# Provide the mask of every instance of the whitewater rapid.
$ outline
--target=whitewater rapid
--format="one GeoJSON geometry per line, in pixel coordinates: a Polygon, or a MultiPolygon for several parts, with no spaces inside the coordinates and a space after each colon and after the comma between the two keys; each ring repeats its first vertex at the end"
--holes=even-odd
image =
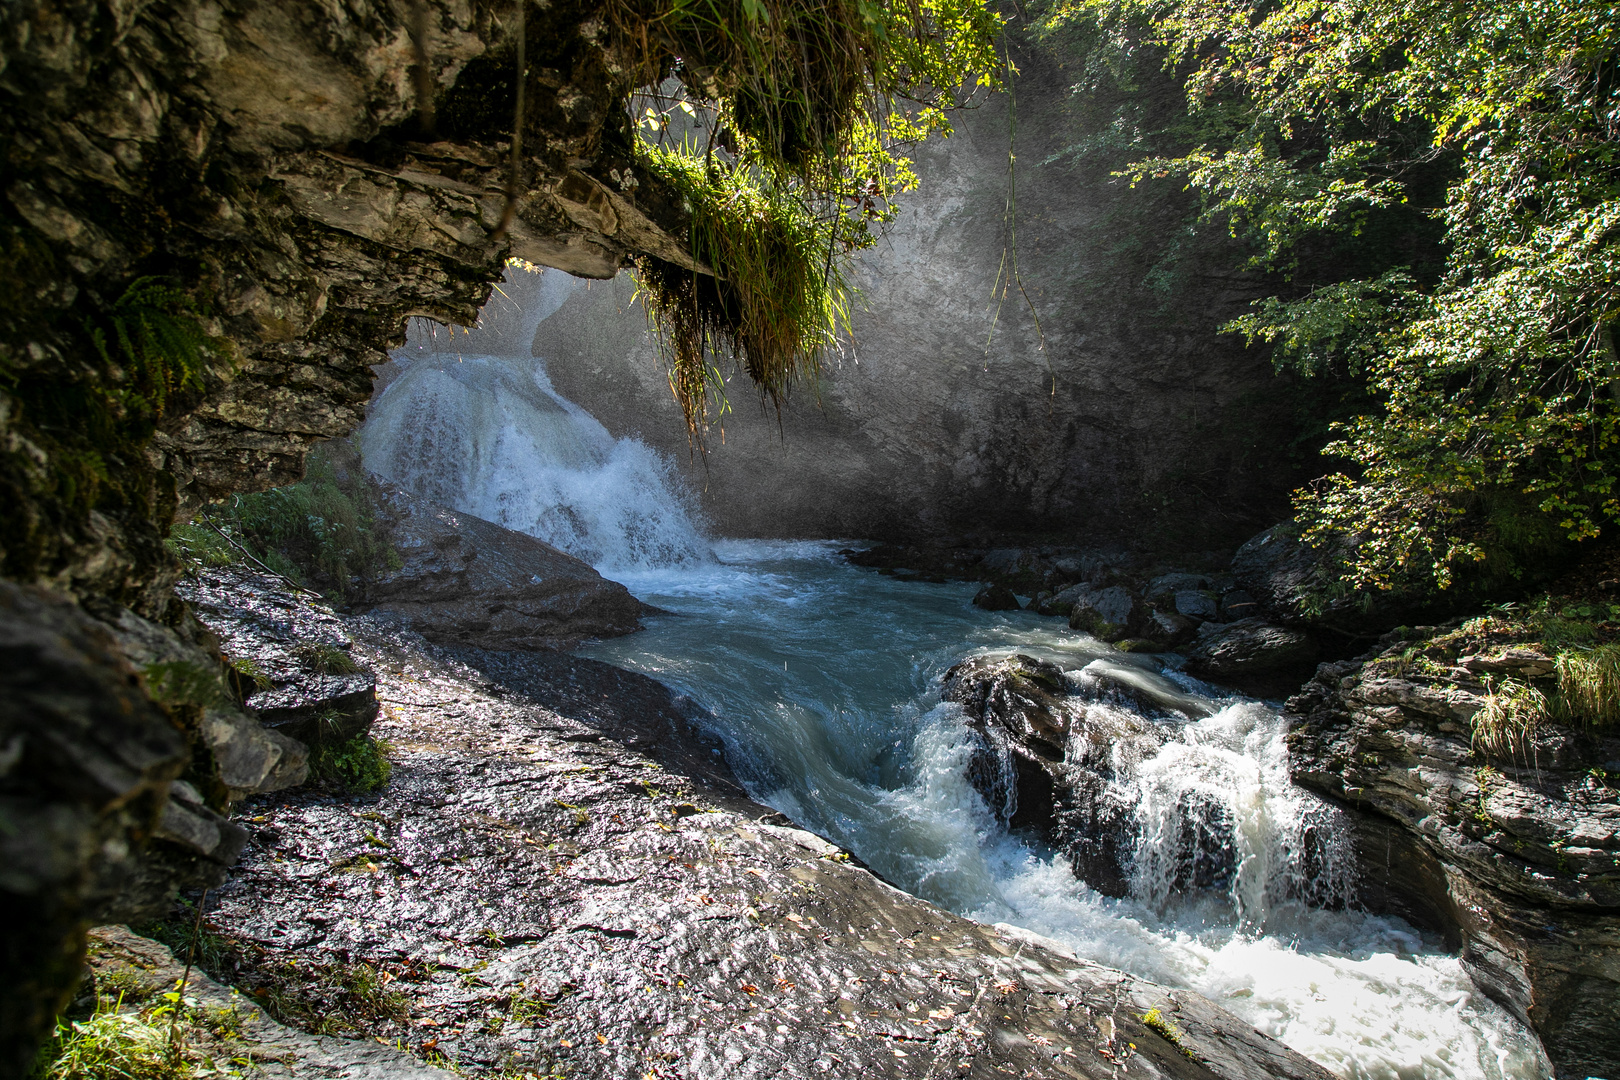
{"type": "Polygon", "coordinates": [[[975,585],[901,582],[849,566],[833,544],[720,541],[715,564],[620,575],[641,599],[676,614],[652,619],[643,633],[592,645],[586,655],[655,675],[712,711],[730,762],[756,797],[851,850],[884,877],[913,893],[980,921],[1016,925],[1057,941],[1079,956],[1198,992],[1345,1078],[1528,1078],[1549,1075],[1538,1044],[1504,1011],[1477,991],[1456,956],[1403,921],[1343,907],[1354,891],[1351,854],[1334,828],[1337,811],[1288,780],[1284,722],[1273,706],[1220,693],[1173,671],[1161,673],[1051,619],[1023,612],[987,613],[969,604],[975,585]],[[1091,664],[1126,664],[1164,695],[1202,704],[1207,717],[1171,722],[1177,730],[1157,753],[1122,770],[1120,798],[1137,809],[1137,833],[1128,899],[1106,897],[1077,880],[1063,857],[1008,829],[966,777],[977,743],[958,706],[940,700],[943,672],[966,655],[1016,652],[1059,663],[1078,687],[1091,664]],[[1187,888],[1186,814],[1225,830],[1235,869],[1208,888],[1187,888]],[[1329,841],[1307,862],[1301,839],[1309,829],[1326,830],[1329,841]],[[1334,909],[1306,904],[1300,896],[1341,905],[1334,909]]]}
{"type": "Polygon", "coordinates": [[[970,918],[1026,928],[1087,959],[1200,992],[1348,1080],[1492,1080],[1550,1075],[1536,1040],[1474,987],[1457,957],[1402,921],[1357,910],[1352,860],[1338,811],[1289,782],[1283,720],[1272,706],[1229,695],[1027,612],[987,613],[970,605],[974,585],[902,582],[853,567],[828,543],[710,541],[669,464],[636,439],[614,438],[590,415],[556,393],[533,346],[538,325],[576,286],[561,274],[511,276],[472,334],[415,326],[358,439],[367,467],[436,503],[539,537],[587,561],[664,612],[638,634],[590,646],[587,655],[648,673],[685,693],[709,713],[730,764],[754,797],[848,848],[890,882],[970,918]],[[1008,805],[990,806],[967,779],[969,762],[983,749],[958,707],[941,699],[943,673],[963,657],[1017,651],[1057,664],[1082,696],[1101,671],[1166,705],[1152,720],[1170,729],[1162,747],[1140,759],[1116,760],[1109,798],[1132,810],[1129,897],[1112,899],[1081,883],[1061,856],[1006,828],[1008,805]]]}

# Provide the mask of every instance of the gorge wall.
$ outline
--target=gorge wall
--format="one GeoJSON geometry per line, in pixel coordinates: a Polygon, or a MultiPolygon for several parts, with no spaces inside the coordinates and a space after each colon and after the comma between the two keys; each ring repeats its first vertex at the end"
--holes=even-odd
{"type": "Polygon", "coordinates": [[[259,727],[223,665],[217,642],[173,596],[180,563],[162,544],[171,523],[207,501],[296,480],[308,447],[357,426],[378,364],[412,315],[470,323],[511,256],[589,276],[610,277],[632,252],[692,265],[678,242],[687,226],[656,182],[618,190],[630,149],[622,104],[638,79],[634,61],[616,53],[591,4],[531,5],[518,198],[505,232],[517,5],[497,2],[218,3],[25,0],[0,7],[0,291],[0,696],[0,914],[9,929],[0,958],[0,1072],[20,1076],[81,973],[84,920],[133,917],[183,886],[216,882],[241,848],[242,833],[219,816],[235,799],[302,781],[305,747],[259,727]],[[146,332],[188,338],[200,351],[184,364],[173,347],[142,347],[146,332]]]}
{"type": "Polygon", "coordinates": [[[1104,168],[1049,158],[1089,135],[1069,113],[1069,74],[1044,52],[1021,55],[1015,107],[1000,97],[964,115],[951,139],[924,147],[916,159],[921,189],[902,197],[902,211],[874,248],[856,260],[853,335],[830,360],[821,387],[800,386],[779,418],[739,377],[728,384],[732,411],[710,438],[707,461],[694,457],[630,277],[579,288],[535,336],[553,386],[619,435],[636,435],[680,462],[718,530],[729,535],[909,538],[948,534],[1040,532],[1184,549],[1235,544],[1281,515],[1287,492],[1313,462],[1289,457],[1296,424],[1286,388],[1262,355],[1215,328],[1244,310],[1260,285],[1231,271],[1242,258],[1223,237],[1191,234],[1182,192],[1127,188],[1104,168]],[[1008,154],[1016,119],[1016,258],[1028,302],[1015,285],[1004,299],[991,299],[998,277],[1012,266],[1008,154]]]}

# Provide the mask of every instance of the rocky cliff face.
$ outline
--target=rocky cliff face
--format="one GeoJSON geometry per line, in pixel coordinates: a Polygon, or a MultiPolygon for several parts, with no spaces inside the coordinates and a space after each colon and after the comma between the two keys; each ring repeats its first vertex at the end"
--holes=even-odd
{"type": "Polygon", "coordinates": [[[25,0],[0,9],[0,291],[0,573],[7,579],[0,621],[9,659],[0,724],[0,792],[8,820],[31,824],[4,839],[8,872],[0,886],[8,926],[39,926],[38,935],[7,934],[2,1071],[18,1071],[77,973],[82,917],[119,917],[178,884],[214,881],[242,841],[218,816],[232,798],[297,781],[304,766],[302,746],[242,714],[212,639],[173,597],[178,564],[161,543],[173,517],[210,499],[296,480],[309,445],[353,429],[371,392],[371,366],[402,338],[406,315],[470,323],[509,256],[605,278],[633,251],[691,265],[655,217],[685,235],[654,183],[620,185],[629,147],[622,105],[634,65],[613,51],[590,4],[531,5],[519,200],[504,236],[517,6],[500,2],[246,3],[25,0]],[[184,364],[142,336],[179,333],[199,350],[184,364]],[[168,851],[158,867],[139,852],[168,851]]]}
{"type": "Polygon", "coordinates": [[[1017,101],[1016,258],[1028,299],[1003,276],[1010,265],[1008,104],[1001,98],[967,114],[955,136],[918,157],[922,185],[878,244],[857,263],[854,331],[818,387],[802,386],[781,416],[763,406],[740,378],[730,382],[731,408],[705,462],[694,459],[630,279],[583,287],[540,328],[534,344],[559,392],[582,405],[617,435],[636,434],[681,462],[719,531],[732,535],[903,538],[969,533],[1058,532],[1083,542],[1117,538],[1130,545],[1186,550],[1238,542],[1275,518],[1298,472],[1285,446],[1294,432],[1283,389],[1263,357],[1215,328],[1243,310],[1255,287],[1225,269],[1240,259],[1215,241],[1172,236],[1182,205],[1111,183],[1105,169],[1081,170],[1047,157],[1081,136],[1065,117],[1065,76],[1043,55],[1023,56],[1017,101]],[[1129,216],[1133,198],[1157,209],[1150,223],[1129,216]],[[1156,288],[1156,273],[1174,278],[1174,290],[1156,288]]]}
{"type": "Polygon", "coordinates": [[[1472,721],[1487,701],[1489,678],[1545,679],[1552,661],[1536,651],[1455,634],[1387,642],[1362,659],[1322,665],[1315,679],[1287,704],[1294,718],[1290,741],[1293,779],[1355,809],[1364,903],[1447,933],[1481,986],[1533,1026],[1562,1076],[1613,1075],[1620,1066],[1620,792],[1620,739],[1613,730],[1547,725],[1504,754],[1471,744],[1472,721]]]}
{"type": "MultiPolygon", "coordinates": [[[[510,124],[512,5],[424,3],[415,35],[408,5],[247,4],[226,10],[201,1],[131,5],[37,2],[8,5],[0,25],[0,142],[6,161],[3,276],[10,300],[0,331],[0,360],[8,373],[0,411],[0,472],[9,505],[0,545],[5,573],[161,609],[169,580],[158,540],[169,515],[208,499],[295,480],[308,445],[354,428],[371,390],[370,368],[401,340],[405,315],[471,323],[509,255],[589,276],[611,276],[633,250],[690,262],[631,197],[597,181],[628,152],[618,107],[629,65],[598,42],[587,7],[556,5],[529,27],[532,90],[520,198],[507,238],[494,239],[508,178],[502,153],[510,124]],[[160,405],[142,408],[138,375],[117,351],[117,299],[141,275],[161,275],[188,291],[226,349],[194,382],[168,387],[160,405]],[[436,102],[436,127],[426,132],[419,111],[429,97],[436,102]],[[425,60],[429,95],[418,95],[417,67],[425,60]],[[102,431],[78,425],[95,407],[102,431]],[[92,331],[114,346],[101,356],[92,331]]],[[[655,185],[640,185],[641,203],[658,203],[655,185]]]]}

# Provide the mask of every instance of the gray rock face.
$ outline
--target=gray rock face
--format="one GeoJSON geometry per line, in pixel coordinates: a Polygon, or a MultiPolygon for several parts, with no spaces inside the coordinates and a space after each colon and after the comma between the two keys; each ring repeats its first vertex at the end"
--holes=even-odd
{"type": "Polygon", "coordinates": [[[1004,101],[995,98],[961,118],[959,135],[917,154],[920,190],[902,198],[901,215],[857,268],[853,335],[814,392],[803,386],[780,416],[739,388],[706,464],[690,459],[685,430],[629,280],[583,288],[541,326],[534,345],[559,393],[584,406],[616,436],[635,434],[672,456],[701,493],[704,512],[724,535],[901,539],[973,533],[1051,532],[1082,540],[1178,536],[1187,549],[1238,542],[1268,520],[1263,511],[1291,487],[1290,467],[1272,455],[1289,420],[1255,404],[1277,385],[1263,358],[1213,328],[1249,298],[1251,284],[1224,274],[1180,279],[1175,301],[1141,287],[1147,265],[1118,266],[1114,252],[1156,237],[1119,234],[1115,185],[1045,158],[1087,135],[1068,127],[1069,76],[1039,54],[1018,58],[1018,259],[1041,325],[1022,302],[989,303],[1006,248],[1008,118],[1004,101]]]}
{"type": "Polygon", "coordinates": [[[1309,671],[1318,654],[1317,644],[1310,635],[1302,631],[1273,625],[1258,618],[1248,618],[1225,624],[1207,623],[1200,627],[1195,643],[1187,650],[1187,671],[1200,677],[1245,688],[1263,685],[1297,686],[1300,678],[1309,671]]]}
{"type": "Polygon", "coordinates": [[[862,1075],[936,1080],[943,1064],[955,1075],[1111,1075],[1121,1062],[1142,1077],[1326,1078],[1326,1073],[1193,994],[1165,989],[1054,951],[1029,935],[968,922],[894,890],[850,862],[845,853],[745,798],[692,731],[688,710],[651,679],[558,655],[435,649],[366,620],[351,621],[357,653],[378,673],[387,710],[376,730],[394,746],[394,780],[377,794],[357,802],[298,794],[253,805],[253,839],[238,876],[221,890],[208,919],[244,989],[271,988],[318,1009],[355,963],[386,973],[401,1002],[392,1019],[352,1018],[360,1034],[443,1055],[474,1076],[515,1068],[610,1080],[676,1070],[691,1077],[862,1075]],[[1154,1005],[1180,1028],[1187,1053],[1159,1038],[1140,1019],[1154,1005]]]}
{"type": "Polygon", "coordinates": [[[412,129],[418,109],[411,13],[373,0],[331,7],[252,1],[223,8],[194,0],[152,6],[29,0],[1,8],[0,142],[28,150],[8,156],[0,218],[17,246],[6,274],[16,316],[0,333],[0,357],[26,380],[66,379],[120,394],[119,379],[77,328],[105,311],[138,275],[181,273],[231,355],[201,374],[205,387],[171,393],[152,441],[121,456],[115,483],[127,493],[89,513],[65,504],[47,464],[58,443],[0,388],[0,470],[13,500],[3,541],[8,575],[49,580],[71,591],[108,594],[149,615],[162,610],[175,569],[157,544],[168,521],[208,500],[296,480],[307,448],[360,424],[372,374],[413,314],[470,325],[511,255],[587,277],[608,277],[638,251],[687,267],[684,220],[653,177],[624,179],[622,158],[604,149],[603,127],[617,123],[636,68],[599,30],[597,4],[552,3],[530,49],[535,71],[520,200],[504,237],[495,236],[506,205],[508,118],[489,131],[456,116],[456,80],[511,38],[515,9],[430,0],[418,5],[429,84],[444,106],[434,140],[412,129]]]}
{"type": "MultiPolygon", "coordinates": [[[[1464,665],[1429,675],[1406,670],[1403,651],[1422,642],[1396,642],[1377,659],[1326,664],[1288,707],[1294,718],[1290,741],[1294,780],[1358,809],[1364,900],[1447,933],[1482,987],[1535,1028],[1562,1077],[1610,1076],[1620,1072],[1620,792],[1591,767],[1620,757],[1620,735],[1549,726],[1507,760],[1481,757],[1470,746],[1470,720],[1484,703],[1484,688],[1464,665]]],[[[1540,669],[1546,658],[1524,653],[1486,658],[1524,671],[1540,669]]]]}
{"type": "Polygon", "coordinates": [[[1219,615],[1219,605],[1217,600],[1203,591],[1192,589],[1182,589],[1174,592],[1173,601],[1176,613],[1188,618],[1204,621],[1216,619],[1219,615]]]}
{"type": "Polygon", "coordinates": [[[603,578],[594,568],[546,543],[461,512],[425,504],[395,489],[387,496],[388,534],[404,563],[368,589],[367,600],[375,614],[394,618],[433,641],[474,645],[486,649],[528,649],[569,647],[585,639],[618,636],[638,630],[644,607],[624,586],[603,578]]]}
{"type": "Polygon", "coordinates": [[[1118,641],[1132,633],[1141,624],[1142,612],[1128,588],[1116,585],[1105,588],[1087,588],[1076,594],[1071,605],[1069,623],[1072,628],[1089,633],[1105,641],[1118,641]]]}
{"type": "Polygon", "coordinates": [[[0,938],[0,966],[7,974],[0,1011],[0,1072],[21,1077],[31,1070],[34,1041],[47,1032],[76,982],[83,947],[82,920],[94,904],[91,862],[99,853],[121,864],[157,828],[168,800],[170,782],[182,772],[188,756],[184,741],[166,717],[141,691],[138,674],[108,629],[64,596],[0,581],[0,809],[7,826],[0,830],[0,915],[8,929],[0,938]]]}

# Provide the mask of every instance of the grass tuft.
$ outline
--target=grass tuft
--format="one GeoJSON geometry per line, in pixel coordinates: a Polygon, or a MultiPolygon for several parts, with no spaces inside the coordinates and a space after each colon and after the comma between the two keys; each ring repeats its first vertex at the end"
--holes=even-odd
{"type": "Polygon", "coordinates": [[[1472,747],[1486,756],[1508,756],[1523,749],[1549,716],[1549,704],[1545,695],[1536,687],[1511,679],[1506,679],[1497,684],[1488,685],[1485,703],[1472,720],[1472,747]]]}
{"type": "Polygon", "coordinates": [[[1562,711],[1570,718],[1594,726],[1610,725],[1620,721],[1620,642],[1610,642],[1588,649],[1567,650],[1559,653],[1555,660],[1562,711]]]}
{"type": "Polygon", "coordinates": [[[317,672],[326,675],[336,675],[353,674],[362,670],[360,666],[347,651],[337,646],[325,643],[304,643],[297,647],[296,652],[299,658],[317,672]]]}

